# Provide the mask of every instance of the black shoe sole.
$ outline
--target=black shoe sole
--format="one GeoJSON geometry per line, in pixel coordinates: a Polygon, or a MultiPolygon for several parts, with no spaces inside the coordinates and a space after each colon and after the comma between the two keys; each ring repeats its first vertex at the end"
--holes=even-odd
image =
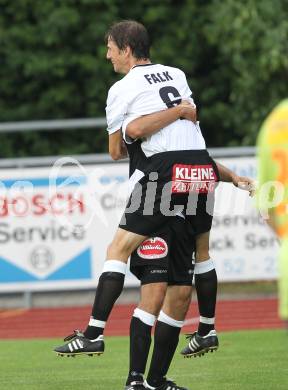
{"type": "Polygon", "coordinates": [[[188,354],[184,354],[183,356],[184,358],[199,357],[204,356],[206,353],[211,352],[211,353],[218,350],[218,346],[214,346],[216,347],[210,347],[194,353],[188,354]]]}
{"type": "Polygon", "coordinates": [[[78,355],[85,355],[91,357],[95,355],[97,355],[99,356],[103,354],[103,352],[86,352],[70,353],[66,353],[56,352],[55,350],[55,352],[58,356],[65,357],[74,357],[78,355]]]}

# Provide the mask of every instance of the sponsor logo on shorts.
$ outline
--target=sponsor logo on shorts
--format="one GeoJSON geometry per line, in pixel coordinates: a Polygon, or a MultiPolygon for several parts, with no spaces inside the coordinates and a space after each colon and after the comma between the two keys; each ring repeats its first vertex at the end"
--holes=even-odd
{"type": "Polygon", "coordinates": [[[215,172],[211,164],[205,165],[197,165],[173,164],[172,185],[172,193],[179,193],[183,194],[191,192],[204,193],[213,192],[215,188],[215,184],[217,180],[215,172]]]}
{"type": "Polygon", "coordinates": [[[159,237],[154,237],[146,240],[138,247],[137,252],[138,256],[144,259],[157,259],[161,258],[166,257],[168,252],[168,248],[167,244],[165,240],[159,237]]]}
{"type": "Polygon", "coordinates": [[[167,270],[163,269],[154,269],[156,270],[152,270],[151,269],[150,274],[157,274],[155,273],[159,274],[163,274],[169,272],[167,270]]]}

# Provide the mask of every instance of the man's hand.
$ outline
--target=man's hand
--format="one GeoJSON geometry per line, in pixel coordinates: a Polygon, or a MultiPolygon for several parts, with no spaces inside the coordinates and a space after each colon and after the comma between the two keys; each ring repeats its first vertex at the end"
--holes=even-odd
{"type": "Polygon", "coordinates": [[[187,100],[182,100],[178,107],[180,111],[180,115],[181,119],[186,119],[191,121],[194,123],[196,123],[197,119],[197,113],[196,106],[187,100]]]}
{"type": "Polygon", "coordinates": [[[238,188],[249,192],[249,196],[252,197],[255,195],[256,188],[256,184],[255,181],[250,178],[236,175],[237,174],[233,174],[232,177],[232,182],[234,186],[238,188]]]}

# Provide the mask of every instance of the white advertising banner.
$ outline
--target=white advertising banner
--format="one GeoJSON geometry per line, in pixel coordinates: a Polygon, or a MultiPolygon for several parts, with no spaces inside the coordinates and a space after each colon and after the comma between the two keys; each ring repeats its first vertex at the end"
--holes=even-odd
{"type": "MultiPolygon", "coordinates": [[[[103,266],[107,247],[113,236],[124,208],[128,192],[128,163],[102,164],[81,166],[76,160],[62,158],[51,168],[4,169],[0,171],[0,292],[11,291],[61,289],[71,289],[95,287],[103,266]]],[[[211,253],[216,264],[219,281],[240,281],[272,279],[277,278],[276,263],[278,242],[260,217],[247,193],[236,189],[230,184],[221,184],[217,189],[214,225],[211,234],[211,253]]],[[[219,161],[243,175],[255,178],[255,158],[226,158],[219,161]]],[[[126,278],[126,285],[131,286],[138,285],[138,281],[129,273],[126,278]]]]}
{"type": "MultiPolygon", "coordinates": [[[[277,253],[279,248],[279,244],[278,240],[259,213],[255,207],[255,201],[247,195],[247,192],[237,189],[233,185],[226,183],[220,183],[216,191],[216,198],[213,222],[213,226],[210,237],[210,252],[211,256],[215,261],[219,281],[242,281],[265,280],[272,280],[277,278],[277,253]]],[[[228,158],[216,160],[238,173],[241,176],[245,176],[256,179],[256,158],[242,158],[228,158]]]]}

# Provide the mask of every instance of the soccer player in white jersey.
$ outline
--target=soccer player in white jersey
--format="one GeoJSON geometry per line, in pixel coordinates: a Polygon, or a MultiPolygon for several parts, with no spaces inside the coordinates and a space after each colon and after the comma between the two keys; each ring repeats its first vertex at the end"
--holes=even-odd
{"type": "MultiPolygon", "coordinates": [[[[177,216],[174,222],[155,234],[151,239],[145,240],[131,256],[130,263],[130,269],[141,282],[141,298],[130,322],[130,356],[129,371],[125,390],[141,389],[151,341],[151,328],[160,310],[160,314],[155,324],[154,345],[152,357],[146,380],[151,383],[167,373],[173,354],[178,342],[178,336],[190,303],[192,288],[191,255],[194,249],[194,237],[188,222],[177,216]],[[165,246],[167,250],[159,255],[160,251],[153,248],[162,242],[162,250],[165,246]],[[149,256],[148,250],[144,253],[149,246],[149,256]]],[[[200,321],[196,334],[191,335],[189,345],[181,352],[185,356],[199,356],[205,352],[212,351],[218,348],[217,335],[213,335],[214,325],[211,321],[215,313],[217,286],[217,275],[212,262],[203,251],[203,244],[198,251],[198,257],[196,265],[195,284],[198,300],[200,318],[204,323],[200,321]],[[199,263],[199,252],[203,261],[199,263]],[[191,350],[190,346],[191,341],[193,346],[191,350]]],[[[142,131],[155,131],[158,127],[162,127],[162,121],[167,122],[171,109],[167,109],[165,116],[162,112],[141,117],[133,121],[128,127],[129,134],[142,131]]],[[[141,141],[126,144],[130,160],[130,176],[136,168],[138,173],[145,167],[147,159],[141,148],[141,141]]],[[[109,136],[109,151],[113,159],[117,160],[126,157],[126,150],[123,149],[121,132],[119,131],[109,136]]],[[[225,172],[224,179],[236,183],[243,182],[244,178],[239,177],[225,167],[220,166],[221,172],[225,172]]],[[[191,112],[191,106],[184,101],[181,106],[185,105],[180,116],[195,121],[195,114],[191,112]]]]}
{"type": "MultiPolygon", "coordinates": [[[[175,121],[171,124],[171,116],[168,124],[156,134],[148,134],[142,145],[142,149],[149,161],[144,176],[133,191],[121,223],[107,252],[107,260],[100,278],[89,324],[84,334],[76,333],[70,337],[74,341],[54,350],[61,354],[74,354],[82,353],[91,354],[103,352],[104,347],[102,334],[108,317],[115,302],[122,290],[128,257],[145,239],[164,225],[177,214],[176,205],[184,206],[187,215],[196,234],[206,233],[211,228],[214,189],[219,177],[217,166],[205,149],[205,143],[198,125],[179,118],[179,110],[177,106],[183,98],[189,99],[191,95],[184,73],[178,69],[151,63],[149,59],[149,40],[146,29],[139,23],[131,21],[115,24],[108,32],[108,47],[107,58],[111,60],[115,71],[127,75],[110,89],[107,101],[107,112],[108,132],[112,135],[121,129],[125,121],[177,105],[169,110],[169,115],[175,115],[175,121]],[[206,202],[209,197],[211,210],[206,210],[206,202]],[[140,202],[135,210],[135,198],[140,202]]],[[[167,390],[172,385],[175,390],[182,388],[168,381],[163,376],[160,383],[146,383],[145,388],[167,390]]]]}

